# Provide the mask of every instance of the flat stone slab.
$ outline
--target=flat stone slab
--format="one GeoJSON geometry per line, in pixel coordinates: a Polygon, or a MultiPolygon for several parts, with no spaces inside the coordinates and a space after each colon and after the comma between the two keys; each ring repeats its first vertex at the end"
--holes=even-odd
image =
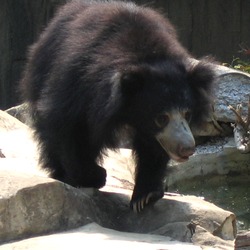
{"type": "Polygon", "coordinates": [[[119,249],[122,250],[133,249],[154,250],[158,249],[179,250],[201,250],[203,249],[190,243],[186,243],[175,241],[171,241],[171,238],[157,235],[141,234],[120,232],[102,227],[95,223],[92,223],[74,230],[46,236],[37,237],[20,241],[19,242],[7,244],[0,246],[0,250],[22,250],[26,249],[35,250],[52,250],[84,249],[106,249],[115,250],[119,249]]]}
{"type": "Polygon", "coordinates": [[[160,235],[170,237],[176,241],[190,242],[193,238],[193,242],[199,244],[206,246],[206,242],[199,243],[201,239],[213,239],[214,245],[218,246],[227,244],[231,246],[236,234],[236,224],[235,215],[199,198],[192,196],[176,196],[166,194],[164,198],[155,204],[155,206],[147,208],[143,213],[136,214],[129,209],[129,201],[131,194],[130,190],[112,186],[107,186],[100,191],[77,189],[55,180],[42,176],[38,176],[34,173],[28,173],[18,168],[13,172],[14,168],[7,169],[7,163],[8,159],[0,159],[0,188],[1,192],[0,201],[0,243],[6,243],[12,240],[17,240],[60,231],[66,231],[70,229],[79,227],[94,222],[104,227],[114,229],[118,231],[160,235]],[[194,224],[194,231],[191,231],[188,225],[194,224]],[[1,160],[5,161],[5,165],[1,165],[1,160]]]}

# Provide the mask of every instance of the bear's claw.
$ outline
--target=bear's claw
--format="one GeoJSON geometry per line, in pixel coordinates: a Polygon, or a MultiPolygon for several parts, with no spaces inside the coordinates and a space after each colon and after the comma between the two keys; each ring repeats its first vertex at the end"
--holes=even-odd
{"type": "Polygon", "coordinates": [[[131,200],[130,205],[131,209],[136,213],[138,213],[142,211],[147,205],[152,204],[152,205],[156,202],[163,197],[164,193],[165,192],[156,191],[155,191],[148,193],[148,194],[140,199],[136,200],[131,200]]]}

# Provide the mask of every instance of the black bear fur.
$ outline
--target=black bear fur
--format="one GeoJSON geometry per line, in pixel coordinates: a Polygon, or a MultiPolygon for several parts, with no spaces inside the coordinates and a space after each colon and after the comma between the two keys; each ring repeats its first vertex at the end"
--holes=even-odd
{"type": "Polygon", "coordinates": [[[166,172],[166,166],[170,157],[156,140],[155,135],[159,132],[159,128],[155,125],[155,117],[162,112],[172,109],[189,109],[192,113],[191,123],[199,124],[208,113],[211,105],[211,92],[214,74],[206,62],[201,61],[196,65],[190,64],[189,55],[177,40],[175,29],[165,17],[150,8],[140,7],[132,3],[116,2],[73,1],[61,8],[57,14],[35,44],[30,48],[28,60],[21,83],[21,87],[24,101],[28,102],[34,121],[34,128],[36,132],[36,137],[40,145],[40,162],[42,167],[49,170],[53,178],[60,180],[76,187],[90,187],[99,188],[105,185],[106,171],[97,164],[97,159],[106,148],[118,148],[119,130],[125,125],[129,125],[134,131],[132,141],[137,164],[136,169],[135,186],[130,206],[135,210],[139,211],[148,203],[154,202],[162,197],[164,192],[163,182],[166,172]]]}

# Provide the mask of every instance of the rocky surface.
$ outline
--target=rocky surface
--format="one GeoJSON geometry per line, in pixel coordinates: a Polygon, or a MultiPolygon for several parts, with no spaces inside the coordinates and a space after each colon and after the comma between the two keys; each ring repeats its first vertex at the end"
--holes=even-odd
{"type": "MultiPolygon", "coordinates": [[[[229,105],[235,107],[239,104],[243,105],[242,106],[242,113],[243,117],[247,117],[248,106],[248,102],[250,94],[250,74],[245,73],[219,65],[213,65],[217,75],[217,82],[215,92],[215,101],[213,107],[214,111],[202,130],[194,128],[194,133],[198,136],[217,136],[219,135],[224,136],[232,133],[231,123],[234,123],[236,119],[235,114],[229,109],[229,105]]],[[[193,61],[196,63],[196,60],[193,61]]]]}
{"type": "Polygon", "coordinates": [[[239,104],[242,104],[242,114],[247,117],[247,110],[248,112],[247,106],[249,98],[250,92],[250,75],[246,73],[242,73],[242,72],[226,68],[226,67],[221,66],[217,67],[218,79],[218,87],[216,91],[216,98],[214,111],[216,120],[226,122],[235,122],[235,116],[233,112],[228,108],[228,105],[235,107],[239,104]]]}
{"type": "Polygon", "coordinates": [[[99,191],[91,189],[86,190],[76,189],[63,183],[48,178],[46,173],[37,168],[35,147],[32,141],[30,129],[17,121],[4,112],[0,112],[2,123],[0,137],[2,153],[7,157],[0,159],[0,240],[2,244],[0,249],[50,249],[65,249],[67,245],[63,239],[68,238],[67,242],[76,240],[81,236],[87,241],[96,237],[96,244],[105,245],[117,250],[116,239],[124,240],[124,245],[138,250],[138,244],[147,249],[156,249],[152,246],[162,248],[162,244],[169,249],[174,246],[186,247],[190,249],[210,249],[214,247],[218,249],[232,249],[234,239],[236,235],[236,220],[235,215],[197,197],[166,194],[154,207],[150,207],[140,214],[133,213],[129,208],[129,201],[133,184],[132,166],[133,160],[127,156],[131,153],[127,150],[121,150],[121,155],[110,151],[104,163],[109,175],[107,186],[99,191]],[[50,236],[28,239],[32,237],[50,233],[50,236]],[[128,234],[124,232],[139,233],[140,237],[135,234],[128,234]],[[74,228],[79,228],[75,231],[67,231],[74,228]],[[14,240],[18,242],[12,243],[7,243],[14,240]],[[53,234],[60,231],[65,233],[53,234]],[[54,247],[56,243],[59,247],[54,247]],[[65,248],[60,248],[63,244],[65,248]],[[172,240],[179,241],[174,243],[172,240]],[[111,231],[106,228],[115,230],[111,231]]]}
{"type": "MultiPolygon", "coordinates": [[[[100,191],[86,190],[76,189],[57,181],[44,177],[35,175],[18,168],[15,171],[9,170],[1,164],[0,175],[1,202],[0,219],[0,238],[2,243],[6,242],[59,231],[63,231],[82,226],[94,222],[106,228],[110,228],[122,232],[134,232],[144,234],[149,234],[166,236],[181,242],[191,242],[204,247],[213,246],[219,247],[222,246],[232,247],[234,238],[236,233],[236,223],[234,214],[219,208],[214,205],[194,196],[177,196],[167,195],[153,207],[146,209],[144,213],[138,214],[133,213],[129,208],[129,199],[132,191],[122,188],[124,184],[121,182],[121,187],[117,187],[110,181],[106,187],[100,191]]],[[[21,249],[23,242],[10,244],[7,249],[21,249]]],[[[130,241],[127,234],[121,234],[130,241]]],[[[137,244],[141,241],[138,237],[137,244]]],[[[169,241],[168,237],[164,241],[169,241]]],[[[40,237],[37,241],[41,241],[40,237]]]]}
{"type": "Polygon", "coordinates": [[[247,106],[250,93],[250,75],[244,74],[237,72],[225,73],[219,77],[219,87],[216,93],[215,114],[216,119],[220,121],[227,122],[235,122],[235,116],[233,112],[228,108],[228,105],[231,105],[235,107],[239,104],[242,104],[242,112],[244,116],[247,116],[247,106]]]}
{"type": "Polygon", "coordinates": [[[237,235],[235,242],[235,250],[245,250],[250,249],[250,232],[248,231],[243,231],[237,235]]]}
{"type": "Polygon", "coordinates": [[[167,181],[168,186],[170,186],[184,180],[192,179],[199,176],[208,176],[233,175],[231,174],[238,175],[243,173],[248,174],[250,167],[250,154],[242,154],[236,149],[234,139],[233,137],[229,137],[215,140],[213,143],[209,142],[198,146],[194,155],[190,157],[189,161],[184,163],[177,164],[176,162],[172,162],[169,167],[170,171],[167,181]]]}
{"type": "Polygon", "coordinates": [[[168,237],[147,234],[124,233],[102,227],[95,223],[92,223],[85,226],[81,227],[77,229],[42,237],[38,237],[21,241],[16,243],[7,244],[1,247],[0,248],[2,250],[23,249],[42,250],[46,249],[61,250],[67,250],[72,248],[72,245],[76,249],[81,249],[86,247],[84,246],[88,246],[92,249],[138,249],[153,250],[157,249],[180,250],[184,248],[188,250],[201,250],[202,248],[189,243],[184,243],[173,241],[168,237]]]}

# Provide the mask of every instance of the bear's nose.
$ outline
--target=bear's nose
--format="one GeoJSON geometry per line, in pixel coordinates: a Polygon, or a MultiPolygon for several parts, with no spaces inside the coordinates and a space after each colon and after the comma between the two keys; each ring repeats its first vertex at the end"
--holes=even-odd
{"type": "Polygon", "coordinates": [[[195,150],[195,146],[191,146],[187,147],[188,146],[181,146],[180,144],[178,152],[179,154],[179,156],[184,157],[188,157],[194,154],[195,150]]]}

